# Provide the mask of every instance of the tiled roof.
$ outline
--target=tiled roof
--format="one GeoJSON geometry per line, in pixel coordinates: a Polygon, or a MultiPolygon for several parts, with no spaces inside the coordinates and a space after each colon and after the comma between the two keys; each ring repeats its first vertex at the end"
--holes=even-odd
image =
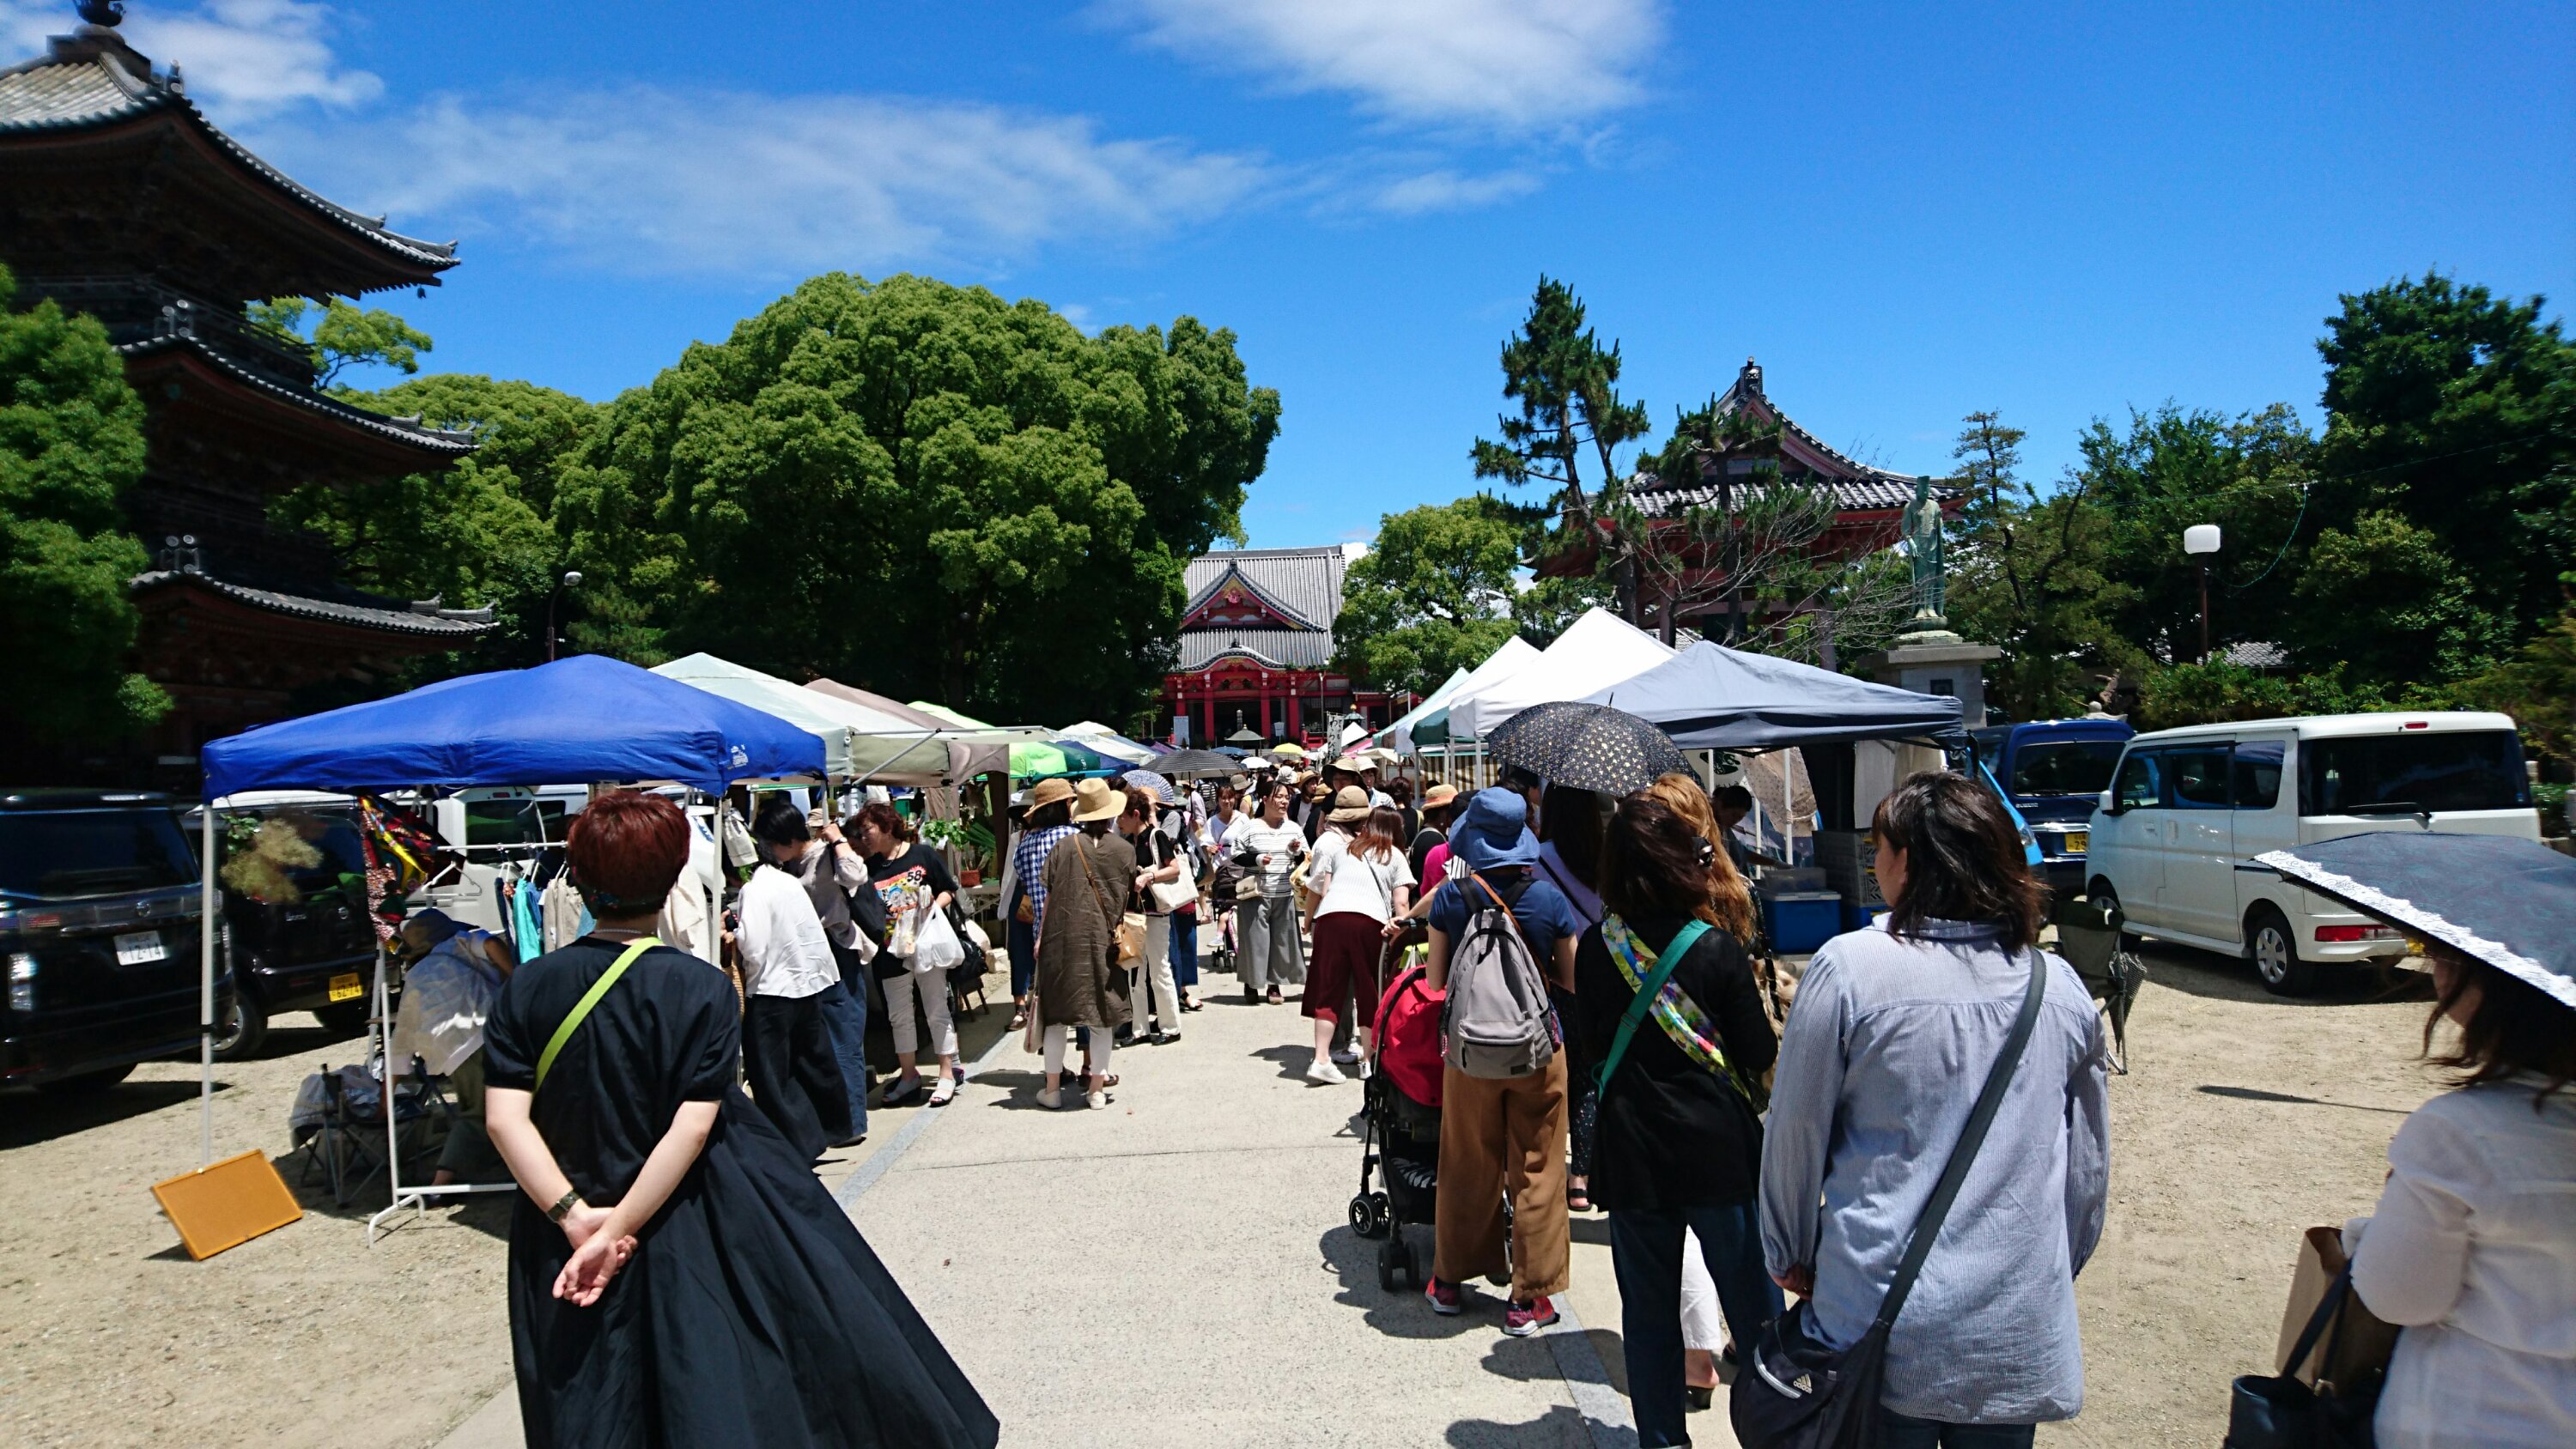
{"type": "Polygon", "coordinates": [[[2286,650],[2279,643],[2264,641],[2247,641],[2222,646],[2219,652],[2221,660],[2226,663],[2252,669],[2286,668],[2290,662],[2286,650]]]}
{"type": "Polygon", "coordinates": [[[1201,671],[1220,659],[1235,657],[1247,659],[1265,667],[1289,669],[1316,669],[1326,667],[1334,653],[1332,635],[1318,631],[1244,628],[1240,629],[1215,628],[1184,632],[1179,639],[1178,669],[1183,672],[1201,671]]]}
{"type": "Polygon", "coordinates": [[[384,218],[365,216],[323,198],[270,165],[215,126],[187,99],[176,69],[159,75],[115,33],[84,26],[80,34],[54,37],[48,55],[0,71],[0,135],[71,132],[100,128],[155,111],[166,111],[197,132],[263,182],[331,222],[416,265],[435,271],[456,265],[456,243],[423,241],[388,230],[384,218]]]}
{"type": "MultiPolygon", "coordinates": [[[[1818,472],[1832,483],[1839,511],[1899,510],[1911,503],[1916,481],[1913,476],[1864,464],[1844,455],[1787,416],[1766,394],[1762,369],[1749,357],[1732,386],[1716,403],[1717,414],[1726,417],[1749,407],[1776,420],[1784,437],[1793,438],[1824,465],[1818,472]]],[[[1641,473],[1630,480],[1630,499],[1650,518],[1685,507],[1715,505],[1718,489],[1712,484],[1663,488],[1652,475],[1641,473]]],[[[1935,482],[1934,495],[1945,500],[1959,496],[1959,489],[1935,482]]],[[[1748,495],[1744,484],[1738,483],[1735,490],[1739,497],[1748,495]]]]}
{"type": "Polygon", "coordinates": [[[118,351],[129,358],[149,357],[166,351],[185,350],[245,385],[286,402],[358,428],[448,458],[461,456],[479,445],[473,432],[426,427],[419,420],[390,417],[351,406],[316,390],[287,386],[239,363],[199,339],[180,335],[166,335],[120,346],[118,351]]]}
{"type": "Polygon", "coordinates": [[[1253,591],[1282,613],[1328,634],[1339,613],[1348,555],[1339,546],[1321,548],[1219,551],[1197,557],[1186,568],[1184,582],[1188,598],[1183,615],[1196,612],[1229,574],[1238,574],[1253,591]]]}
{"type": "Polygon", "coordinates": [[[161,570],[138,575],[129,582],[130,591],[139,594],[185,582],[262,610],[290,616],[365,627],[393,633],[454,638],[459,644],[497,628],[492,609],[460,610],[444,609],[435,600],[416,602],[401,608],[392,600],[364,603],[296,596],[227,582],[201,573],[161,570]]]}

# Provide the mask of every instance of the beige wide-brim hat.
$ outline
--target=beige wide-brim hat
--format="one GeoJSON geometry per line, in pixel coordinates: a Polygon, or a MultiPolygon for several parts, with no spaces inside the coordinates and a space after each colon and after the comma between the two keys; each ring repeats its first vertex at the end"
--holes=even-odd
{"type": "Polygon", "coordinates": [[[1032,810],[1075,798],[1076,792],[1071,783],[1062,779],[1045,779],[1036,783],[1027,795],[1027,807],[1032,810]]]}
{"type": "Polygon", "coordinates": [[[1334,807],[1327,816],[1328,821],[1339,824],[1357,823],[1368,818],[1372,809],[1368,792],[1358,786],[1344,786],[1334,796],[1334,807]]]}
{"type": "Polygon", "coordinates": [[[1421,803],[1424,809],[1449,806],[1458,798],[1458,792],[1455,786],[1445,783],[1431,785],[1424,793],[1421,803]]]}
{"type": "Polygon", "coordinates": [[[1083,779],[1074,788],[1075,805],[1070,819],[1077,824],[1116,819],[1125,811],[1128,801],[1123,793],[1112,789],[1107,781],[1102,779],[1083,779]]]}

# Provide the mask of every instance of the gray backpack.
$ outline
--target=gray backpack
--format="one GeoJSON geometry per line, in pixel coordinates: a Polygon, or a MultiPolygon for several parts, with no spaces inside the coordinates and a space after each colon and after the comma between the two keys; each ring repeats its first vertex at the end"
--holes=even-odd
{"type": "Polygon", "coordinates": [[[1515,1079],[1542,1070],[1556,1053],[1557,1041],[1545,978],[1507,902],[1479,876],[1470,874],[1460,884],[1461,889],[1481,894],[1463,933],[1451,950],[1442,1020],[1443,1052],[1446,1062],[1468,1076],[1484,1079],[1515,1079]]]}

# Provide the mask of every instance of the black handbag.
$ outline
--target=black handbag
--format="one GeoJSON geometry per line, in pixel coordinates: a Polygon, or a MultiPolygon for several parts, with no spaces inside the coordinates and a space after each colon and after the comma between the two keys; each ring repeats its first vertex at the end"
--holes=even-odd
{"type": "Polygon", "coordinates": [[[2363,1383],[2344,1389],[2322,1381],[2313,1388],[2295,1375],[2299,1366],[2306,1363],[2352,1290],[2352,1270],[2349,1264],[2328,1289],[2288,1359],[2292,1372],[2274,1376],[2244,1375],[2232,1381],[2228,1429],[2222,1449],[2371,1449],[2375,1442],[2374,1420],[2383,1371],[2373,1370],[2363,1383]]]}
{"type": "Polygon", "coordinates": [[[2031,1037],[2043,999],[2047,960],[2034,950],[2032,976],[2011,1033],[1986,1081],[1932,1195],[1909,1236],[1907,1248],[1874,1321],[1858,1341],[1843,1351],[1825,1346],[1807,1326],[1812,1304],[1804,1300],[1761,1330],[1730,1394],[1730,1420],[1742,1449],[1867,1449],[1876,1441],[1889,1335],[1990,1127],[2010,1079],[2031,1037]]]}
{"type": "Polygon", "coordinates": [[[953,897],[945,908],[952,929],[963,951],[963,959],[948,971],[949,978],[959,989],[971,992],[978,989],[988,969],[987,953],[967,928],[967,920],[953,897]]]}

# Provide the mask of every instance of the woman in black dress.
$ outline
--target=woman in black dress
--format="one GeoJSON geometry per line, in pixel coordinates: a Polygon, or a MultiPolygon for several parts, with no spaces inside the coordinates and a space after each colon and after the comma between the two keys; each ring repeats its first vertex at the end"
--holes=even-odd
{"type": "Polygon", "coordinates": [[[489,1131],[525,1194],[511,1223],[509,1288],[514,1360],[526,1441],[532,1446],[994,1446],[999,1423],[803,1159],[735,1085],[740,1032],[737,995],[723,972],[648,935],[686,856],[686,827],[677,809],[659,797],[620,792],[597,799],[573,823],[566,854],[599,928],[582,940],[523,965],[504,989],[486,1026],[489,1131]]]}

